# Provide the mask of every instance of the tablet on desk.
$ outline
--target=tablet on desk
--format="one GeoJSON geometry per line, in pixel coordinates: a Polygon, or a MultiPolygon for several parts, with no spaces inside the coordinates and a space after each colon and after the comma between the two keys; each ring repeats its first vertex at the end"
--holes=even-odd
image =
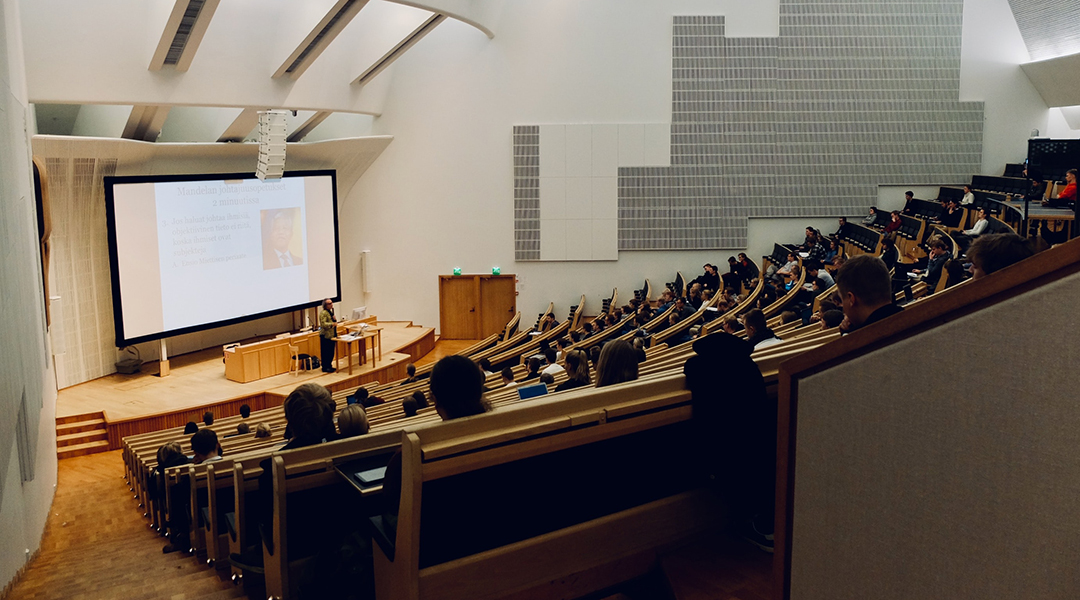
{"type": "Polygon", "coordinates": [[[354,476],[359,483],[364,486],[370,486],[382,482],[385,477],[386,467],[384,466],[354,473],[354,476]]]}

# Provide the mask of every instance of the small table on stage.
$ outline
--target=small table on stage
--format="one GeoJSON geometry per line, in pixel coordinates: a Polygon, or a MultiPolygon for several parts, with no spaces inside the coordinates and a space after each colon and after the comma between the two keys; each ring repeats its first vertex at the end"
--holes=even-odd
{"type": "MultiPolygon", "coordinates": [[[[357,343],[359,356],[359,364],[366,364],[367,358],[367,340],[373,340],[371,347],[373,365],[377,365],[376,354],[376,346],[378,350],[378,356],[381,357],[381,327],[366,327],[366,328],[344,336],[334,338],[334,341],[345,345],[345,351],[348,361],[348,372],[351,376],[353,367],[352,356],[352,349],[353,343],[357,343]]],[[[339,367],[340,353],[335,354],[335,369],[339,367]]]]}

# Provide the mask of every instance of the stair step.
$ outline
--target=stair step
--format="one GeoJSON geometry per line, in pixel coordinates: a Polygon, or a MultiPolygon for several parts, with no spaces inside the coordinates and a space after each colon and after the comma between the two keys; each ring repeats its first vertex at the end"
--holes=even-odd
{"type": "Polygon", "coordinates": [[[104,440],[107,442],[108,431],[103,429],[84,432],[72,433],[64,435],[57,435],[57,441],[58,449],[81,444],[93,441],[104,440]]]}
{"type": "Polygon", "coordinates": [[[80,444],[58,448],[58,459],[68,458],[101,452],[105,452],[109,450],[109,444],[107,440],[101,440],[80,444]]]}
{"type": "Polygon", "coordinates": [[[55,418],[58,426],[67,424],[80,422],[95,419],[104,419],[104,413],[101,411],[90,413],[86,413],[78,415],[73,415],[55,418]]]}
{"type": "Polygon", "coordinates": [[[89,420],[81,421],[65,424],[57,424],[57,435],[61,435],[101,429],[106,429],[106,424],[104,419],[91,419],[89,420]]]}

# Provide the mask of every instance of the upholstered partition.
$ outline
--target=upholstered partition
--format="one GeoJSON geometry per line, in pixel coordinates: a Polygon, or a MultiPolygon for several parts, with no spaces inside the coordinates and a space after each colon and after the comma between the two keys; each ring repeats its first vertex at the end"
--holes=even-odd
{"type": "Polygon", "coordinates": [[[1080,246],[1072,242],[1009,269],[937,295],[897,317],[838,341],[829,353],[782,366],[781,412],[790,415],[782,429],[781,509],[777,596],[795,599],[920,598],[1074,598],[1080,595],[1076,566],[1080,561],[1080,520],[1075,503],[1080,494],[1080,386],[1077,299],[1080,294],[1080,246]]]}

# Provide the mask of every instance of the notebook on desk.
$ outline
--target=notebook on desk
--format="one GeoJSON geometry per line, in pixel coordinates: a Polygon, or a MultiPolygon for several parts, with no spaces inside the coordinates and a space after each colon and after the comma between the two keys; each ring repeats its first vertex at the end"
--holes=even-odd
{"type": "Polygon", "coordinates": [[[371,486],[382,482],[385,477],[386,467],[384,466],[357,472],[353,474],[354,478],[363,486],[371,486]]]}

